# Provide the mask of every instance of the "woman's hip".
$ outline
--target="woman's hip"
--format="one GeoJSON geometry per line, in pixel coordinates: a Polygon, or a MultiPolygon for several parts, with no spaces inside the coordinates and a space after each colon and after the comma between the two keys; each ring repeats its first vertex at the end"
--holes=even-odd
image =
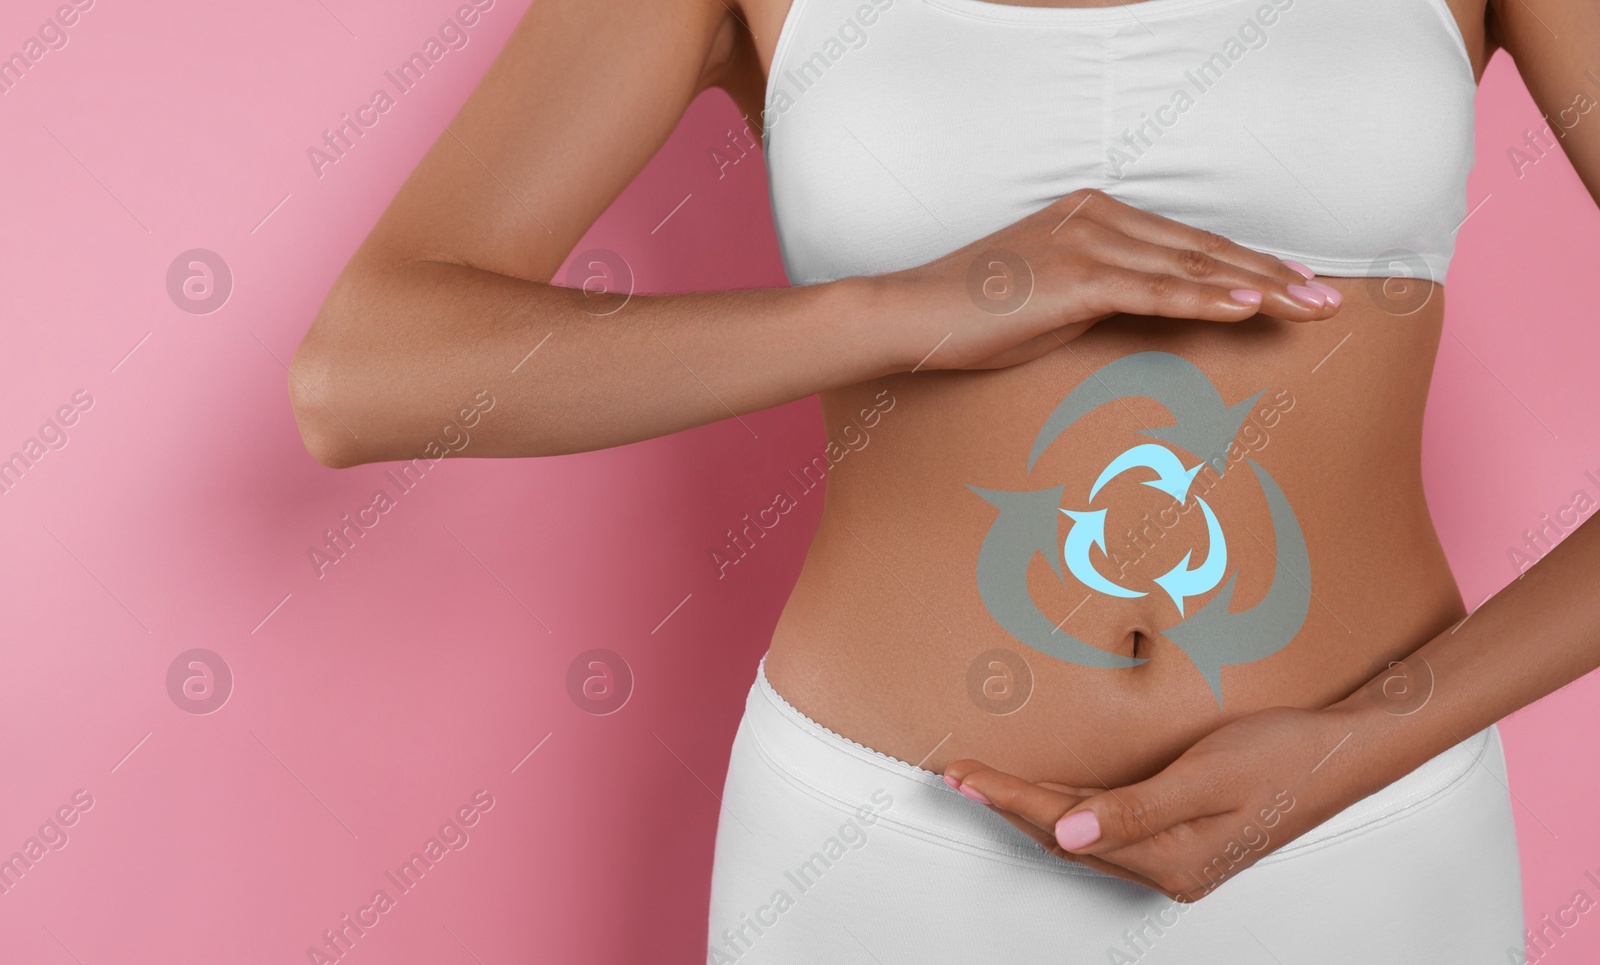
{"type": "Polygon", "coordinates": [[[712,885],[708,962],[814,962],[835,953],[849,960],[968,961],[1001,956],[1014,963],[1186,963],[1260,961],[1329,962],[1504,962],[1508,949],[1522,949],[1520,878],[1500,741],[1494,727],[1478,733],[1229,878],[1223,887],[1194,905],[1180,905],[1154,891],[1051,856],[1002,818],[951,790],[937,774],[879,753],[819,726],[783,700],[758,670],[733,747],[723,798],[712,885]]]}

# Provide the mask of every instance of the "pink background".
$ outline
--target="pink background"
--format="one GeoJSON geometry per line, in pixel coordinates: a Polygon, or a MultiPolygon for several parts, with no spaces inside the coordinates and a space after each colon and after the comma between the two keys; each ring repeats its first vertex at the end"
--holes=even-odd
{"type": "MultiPolygon", "coordinates": [[[[701,962],[716,798],[742,699],[818,516],[817,494],[722,580],[709,560],[739,516],[769,504],[782,475],[823,445],[814,399],[734,421],[610,451],[541,460],[449,460],[437,466],[319,579],[306,551],[387,483],[382,465],[329,471],[303,452],[286,397],[284,367],[340,267],[503,43],[526,4],[503,0],[340,161],[318,177],[304,153],[449,17],[456,3],[331,0],[283,4],[95,4],[0,102],[6,353],[0,361],[0,455],[19,447],[80,388],[94,398],[68,435],[1,498],[0,857],[17,849],[82,788],[95,803],[0,900],[0,959],[8,963],[302,962],[323,933],[393,884],[385,877],[482,788],[494,802],[453,850],[354,944],[353,962],[701,962]],[[620,712],[595,717],[567,695],[567,665],[589,648],[614,650],[632,668],[634,693],[620,712]],[[221,311],[189,315],[167,295],[167,266],[190,248],[213,249],[230,264],[235,287],[221,311]],[[235,678],[228,701],[211,715],[188,714],[167,691],[168,665],[193,647],[218,653],[235,678]]],[[[1433,512],[1469,606],[1516,576],[1506,551],[1581,488],[1600,497],[1600,437],[1593,282],[1600,218],[1565,158],[1552,154],[1518,177],[1505,156],[1539,114],[1503,55],[1484,78],[1471,204],[1488,198],[1463,227],[1426,431],[1426,475],[1433,512]]],[[[622,252],[645,290],[782,285],[758,154],[719,174],[708,154],[740,120],[724,94],[700,97],[666,148],[580,244],[622,252]]],[[[1505,723],[1530,922],[1565,905],[1600,864],[1598,683],[1586,678],[1505,723]]],[[[25,0],[0,12],[0,54],[20,48],[56,4],[25,0]]],[[[1585,916],[1544,960],[1577,963],[1600,959],[1600,922],[1585,916]]]]}

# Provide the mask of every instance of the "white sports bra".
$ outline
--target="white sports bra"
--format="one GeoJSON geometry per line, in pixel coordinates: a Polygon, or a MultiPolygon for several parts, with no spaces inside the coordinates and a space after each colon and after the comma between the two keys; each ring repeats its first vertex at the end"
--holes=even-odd
{"type": "Polygon", "coordinates": [[[1473,162],[1475,79],[1462,35],[1445,0],[1151,0],[1115,7],[1023,7],[976,0],[793,0],[778,40],[765,96],[765,150],[771,199],[784,265],[794,285],[886,272],[925,263],[997,230],[1081,187],[1096,187],[1125,202],[1336,276],[1425,276],[1442,284],[1467,207],[1465,183],[1473,162]]]}

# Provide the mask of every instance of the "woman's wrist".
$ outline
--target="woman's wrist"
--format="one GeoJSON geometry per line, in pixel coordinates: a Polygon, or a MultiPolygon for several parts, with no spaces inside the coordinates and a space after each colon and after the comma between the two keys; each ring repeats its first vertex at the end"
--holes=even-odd
{"type": "Polygon", "coordinates": [[[913,346],[897,322],[895,302],[878,277],[850,276],[840,279],[793,286],[780,292],[787,307],[781,313],[788,327],[798,324],[803,333],[803,345],[793,346],[827,369],[819,389],[835,389],[913,370],[917,363],[913,346]]]}
{"type": "Polygon", "coordinates": [[[859,325],[873,337],[875,351],[891,370],[884,374],[901,374],[942,368],[940,354],[949,348],[949,325],[940,328],[941,306],[927,301],[928,286],[906,278],[903,272],[878,275],[853,276],[834,283],[845,287],[859,325]]]}
{"type": "Polygon", "coordinates": [[[1340,744],[1327,763],[1372,794],[1480,729],[1472,721],[1452,719],[1450,715],[1461,708],[1432,700],[1436,683],[1433,666],[1418,652],[1389,665],[1351,694],[1324,709],[1340,744]]]}

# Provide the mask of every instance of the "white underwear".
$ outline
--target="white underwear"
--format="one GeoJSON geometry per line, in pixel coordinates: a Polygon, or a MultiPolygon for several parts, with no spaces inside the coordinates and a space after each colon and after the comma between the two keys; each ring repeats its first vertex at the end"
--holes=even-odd
{"type": "Polygon", "coordinates": [[[712,882],[707,962],[782,965],[878,965],[947,963],[1204,965],[1499,964],[1521,960],[1524,938],[1519,864],[1500,736],[1491,725],[1229,878],[1217,891],[1193,904],[1180,904],[1146,888],[1052,856],[997,815],[951,790],[939,775],[873,751],[812,721],[777,695],[766,678],[762,661],[733,745],[720,814],[712,882]]]}

